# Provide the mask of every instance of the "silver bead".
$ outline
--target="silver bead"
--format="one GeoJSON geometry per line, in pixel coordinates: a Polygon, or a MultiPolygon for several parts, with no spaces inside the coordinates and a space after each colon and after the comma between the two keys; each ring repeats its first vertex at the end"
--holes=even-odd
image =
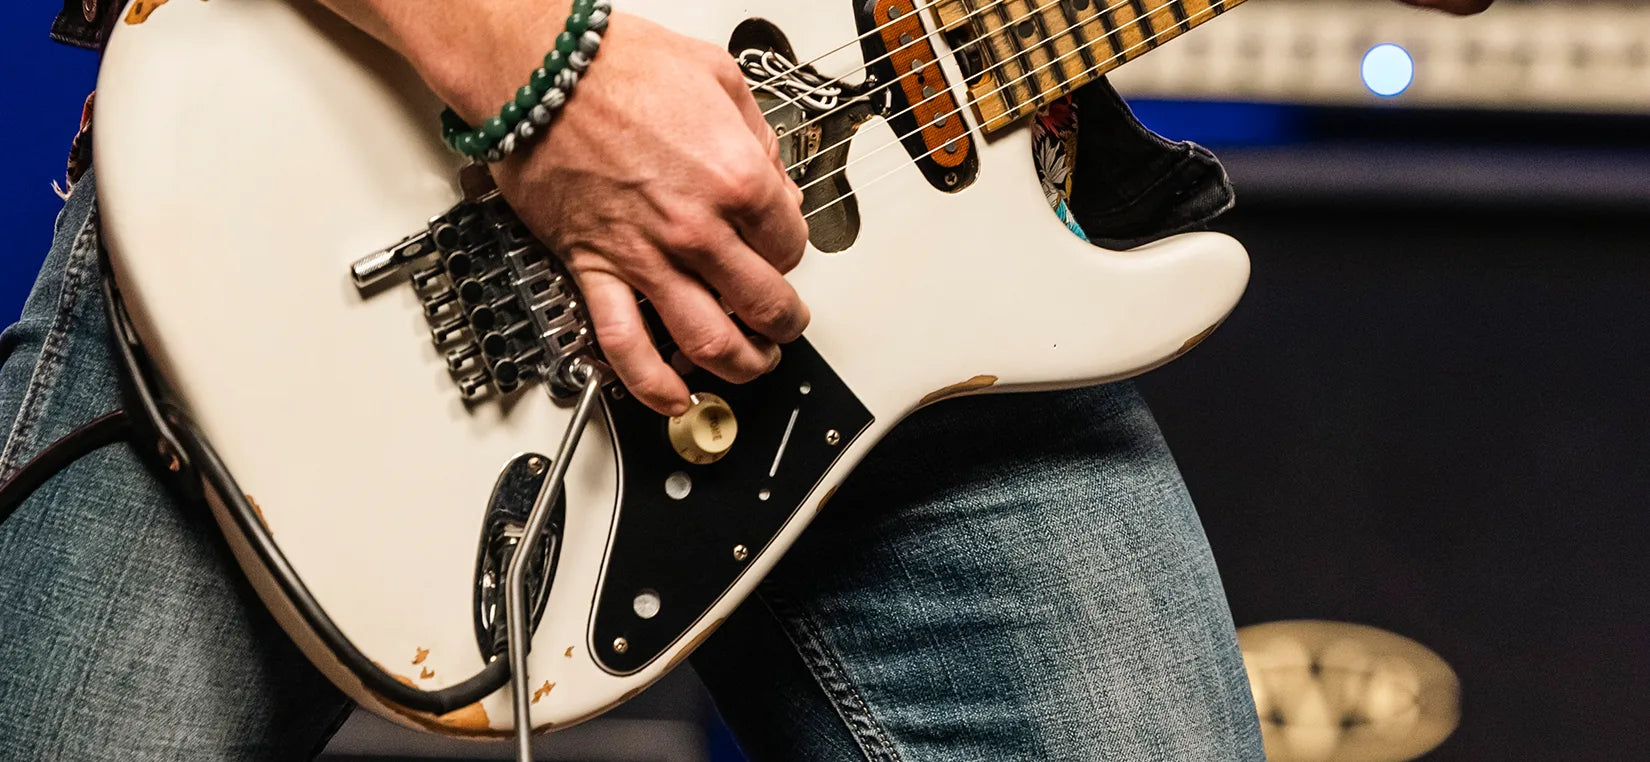
{"type": "Polygon", "coordinates": [[[581,50],[576,50],[568,56],[568,62],[569,68],[562,73],[582,72],[588,68],[591,62],[591,58],[581,50]]]}
{"type": "MultiPolygon", "coordinates": [[[[565,69],[558,73],[554,86],[566,92],[571,92],[577,84],[580,74],[574,70],[580,57],[579,51],[574,51],[569,58],[569,68],[565,69]]],[[[586,57],[584,65],[588,66],[588,61],[586,57]]]]}
{"type": "Polygon", "coordinates": [[[485,161],[491,163],[501,162],[504,156],[497,147],[487,151],[484,156],[485,161]]]}
{"type": "Polygon", "coordinates": [[[526,140],[532,138],[536,133],[536,128],[530,120],[523,120],[516,125],[515,129],[515,133],[520,140],[526,140]]]}
{"type": "Polygon", "coordinates": [[[580,38],[578,50],[589,56],[594,56],[598,50],[602,42],[602,38],[600,34],[594,31],[587,30],[580,38]]]}
{"type": "Polygon", "coordinates": [[[497,148],[503,155],[509,155],[515,150],[517,142],[517,136],[512,132],[503,136],[498,143],[497,148]]]}
{"type": "Polygon", "coordinates": [[[551,87],[544,95],[541,99],[541,105],[534,108],[535,113],[540,107],[552,110],[559,109],[565,104],[567,99],[566,93],[561,87],[551,87]]]}
{"type": "Polygon", "coordinates": [[[610,0],[597,0],[597,2],[593,4],[593,12],[601,12],[606,14],[610,14],[612,10],[612,5],[610,0]]]}
{"type": "Polygon", "coordinates": [[[551,118],[551,109],[542,103],[533,107],[529,113],[529,118],[535,125],[542,126],[548,124],[551,118]]]}
{"type": "Polygon", "coordinates": [[[588,29],[600,33],[605,33],[610,17],[610,11],[597,9],[592,11],[589,18],[588,29]]]}

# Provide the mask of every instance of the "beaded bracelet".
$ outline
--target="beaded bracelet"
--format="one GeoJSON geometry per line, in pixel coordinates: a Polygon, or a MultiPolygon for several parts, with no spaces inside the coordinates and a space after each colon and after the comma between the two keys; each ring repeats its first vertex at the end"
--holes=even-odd
{"type": "Polygon", "coordinates": [[[556,37],[555,46],[544,58],[543,65],[532,73],[528,84],[521,87],[511,101],[505,103],[498,114],[485,120],[479,128],[473,128],[448,107],[441,115],[444,141],[455,151],[476,161],[497,162],[512,153],[551,121],[556,111],[563,107],[599,49],[611,14],[611,0],[574,0],[565,31],[556,37]]]}

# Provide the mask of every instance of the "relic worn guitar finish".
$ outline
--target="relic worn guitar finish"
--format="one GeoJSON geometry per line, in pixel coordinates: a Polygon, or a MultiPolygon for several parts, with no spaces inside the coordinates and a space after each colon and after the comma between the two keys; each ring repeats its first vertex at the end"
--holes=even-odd
{"type": "Polygon", "coordinates": [[[1204,338],[1236,305],[1250,271],[1242,246],[1223,235],[1191,233],[1123,253],[1085,245],[1049,212],[1034,167],[1026,115],[1236,4],[1219,0],[691,0],[625,0],[620,10],[725,46],[742,64],[805,194],[813,247],[790,277],[814,318],[774,373],[740,387],[689,371],[698,408],[668,423],[600,376],[583,444],[565,464],[554,458],[586,370],[599,374],[599,357],[572,283],[483,182],[460,184],[460,161],[438,139],[439,103],[396,55],[309,3],[274,0],[131,3],[109,46],[100,76],[95,143],[104,240],[127,315],[125,347],[139,357],[174,468],[198,481],[251,580],[308,656],[358,702],[402,723],[454,735],[506,735],[513,731],[502,585],[533,506],[551,516],[523,566],[533,611],[528,663],[531,727],[560,729],[628,699],[689,655],[753,589],[876,442],[917,407],[960,395],[1089,385],[1132,376],[1171,360],[1204,338]],[[567,467],[560,493],[545,484],[558,465],[567,467]]]}

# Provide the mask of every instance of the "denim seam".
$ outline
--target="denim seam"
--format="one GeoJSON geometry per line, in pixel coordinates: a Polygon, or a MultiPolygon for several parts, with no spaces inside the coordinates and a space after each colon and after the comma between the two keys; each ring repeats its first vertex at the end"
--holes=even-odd
{"type": "Polygon", "coordinates": [[[771,580],[762,584],[758,597],[778,622],[806,667],[828,699],[868,762],[900,762],[901,758],[892,743],[878,723],[855,685],[848,678],[840,660],[826,644],[819,628],[812,619],[788,604],[788,600],[771,580]]]}
{"type": "Polygon", "coordinates": [[[68,258],[52,322],[43,340],[15,420],[0,451],[0,480],[9,477],[13,471],[21,466],[24,448],[32,444],[51,392],[66,362],[70,331],[86,285],[96,244],[96,211],[86,218],[76,236],[68,258]]]}

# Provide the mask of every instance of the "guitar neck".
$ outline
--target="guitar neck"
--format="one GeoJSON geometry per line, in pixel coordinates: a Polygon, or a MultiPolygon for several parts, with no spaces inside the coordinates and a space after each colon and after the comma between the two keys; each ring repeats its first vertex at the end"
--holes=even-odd
{"type": "Polygon", "coordinates": [[[997,132],[1046,104],[1064,96],[1238,5],[1245,0],[938,0],[931,6],[948,37],[963,42],[956,47],[981,74],[970,82],[970,100],[979,122],[987,133],[997,132]]]}

